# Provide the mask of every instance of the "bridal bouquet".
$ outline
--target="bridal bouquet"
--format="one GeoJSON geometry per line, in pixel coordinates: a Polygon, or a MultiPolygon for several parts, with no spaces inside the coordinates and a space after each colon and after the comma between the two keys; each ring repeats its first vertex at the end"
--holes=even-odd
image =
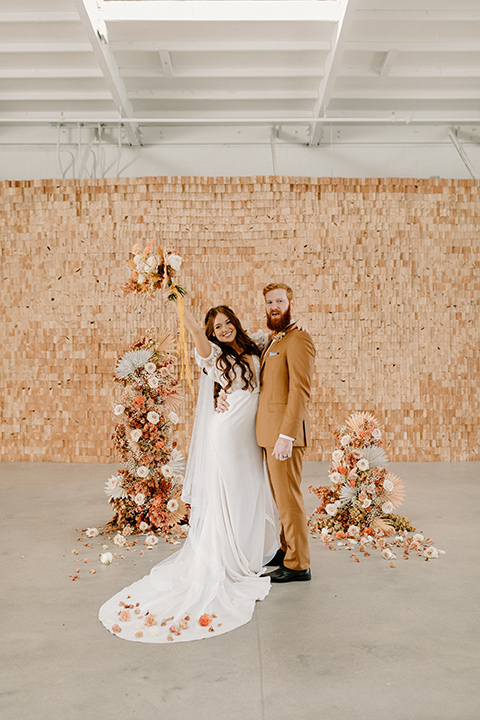
{"type": "Polygon", "coordinates": [[[186,290],[175,282],[175,276],[182,264],[182,259],[173,249],[153,251],[153,240],[142,250],[137,243],[131,249],[131,258],[128,264],[132,271],[131,278],[121,286],[124,294],[132,293],[152,295],[160,290],[170,301],[186,294],[186,290]]]}
{"type": "Polygon", "coordinates": [[[177,411],[183,399],[178,390],[178,382],[174,375],[174,361],[170,354],[173,338],[166,333],[158,339],[151,330],[148,335],[130,346],[130,350],[122,355],[117,362],[115,373],[115,381],[122,386],[122,392],[113,408],[116,424],[113,434],[114,444],[120,455],[123,465],[116,475],[107,480],[105,489],[115,513],[107,528],[120,530],[124,536],[132,533],[153,531],[164,537],[180,529],[180,523],[187,517],[187,507],[181,499],[181,492],[185,462],[174,441],[174,429],[178,419],[177,411]]]}

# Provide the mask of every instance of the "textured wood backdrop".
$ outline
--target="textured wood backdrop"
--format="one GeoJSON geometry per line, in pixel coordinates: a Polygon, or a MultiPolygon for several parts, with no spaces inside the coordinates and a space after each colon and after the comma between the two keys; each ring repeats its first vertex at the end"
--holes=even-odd
{"type": "MultiPolygon", "coordinates": [[[[262,286],[272,280],[288,281],[296,291],[297,314],[308,322],[317,347],[317,367],[311,412],[315,437],[308,459],[328,459],[332,446],[332,428],[355,410],[375,411],[385,426],[388,454],[393,461],[480,460],[478,379],[480,375],[479,334],[479,182],[474,180],[318,179],[287,177],[205,178],[197,177],[154,177],[130,179],[1,182],[2,294],[7,304],[1,325],[3,362],[1,380],[3,403],[1,458],[10,461],[31,460],[105,462],[115,460],[110,439],[115,388],[112,377],[116,356],[149,327],[175,329],[175,308],[157,302],[118,298],[115,287],[128,277],[127,260],[131,245],[155,239],[176,249],[186,259],[180,278],[191,291],[189,304],[200,319],[211,305],[225,302],[234,308],[249,331],[263,326],[262,286]]],[[[179,431],[180,447],[187,452],[193,405],[187,396],[179,431]]]]}

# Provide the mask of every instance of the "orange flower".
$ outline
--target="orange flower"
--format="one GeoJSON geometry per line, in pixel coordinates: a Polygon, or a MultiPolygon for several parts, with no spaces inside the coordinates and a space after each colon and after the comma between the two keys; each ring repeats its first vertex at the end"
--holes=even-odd
{"type": "Polygon", "coordinates": [[[212,621],[212,617],[207,614],[203,614],[199,619],[199,624],[203,627],[207,627],[212,621]]]}
{"type": "Polygon", "coordinates": [[[341,474],[346,475],[348,471],[344,466],[339,466],[336,471],[341,474]]]}
{"type": "Polygon", "coordinates": [[[144,399],[142,395],[137,395],[133,402],[134,405],[141,406],[144,404],[144,399]]]}
{"type": "Polygon", "coordinates": [[[115,633],[120,633],[121,631],[121,627],[117,624],[116,624],[112,626],[112,631],[115,633]]]}
{"type": "Polygon", "coordinates": [[[150,627],[157,625],[156,615],[148,613],[145,617],[145,626],[150,627]]]}
{"type": "Polygon", "coordinates": [[[123,610],[119,612],[119,615],[120,621],[125,622],[129,621],[130,619],[130,611],[128,610],[123,610]]]}

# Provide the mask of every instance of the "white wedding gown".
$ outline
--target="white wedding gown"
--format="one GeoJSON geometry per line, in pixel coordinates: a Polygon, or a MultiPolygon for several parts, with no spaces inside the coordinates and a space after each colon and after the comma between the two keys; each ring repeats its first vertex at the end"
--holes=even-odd
{"type": "MultiPolygon", "coordinates": [[[[148,575],[117,593],[100,608],[99,617],[107,629],[124,639],[140,642],[155,643],[186,641],[209,637],[230,631],[248,622],[252,617],[256,601],[264,599],[270,588],[270,578],[260,576],[263,566],[276,552],[278,545],[273,503],[261,449],[256,445],[255,422],[259,393],[259,358],[253,357],[256,385],[253,391],[242,390],[243,382],[238,373],[228,395],[229,411],[215,414],[213,407],[213,381],[226,384],[215,364],[220,350],[212,343],[212,351],[208,359],[196,358],[203,371],[184,487],[182,496],[192,507],[189,534],[180,550],[154,567],[148,575]]],[[[260,345],[264,336],[260,334],[252,337],[260,345]]]]}

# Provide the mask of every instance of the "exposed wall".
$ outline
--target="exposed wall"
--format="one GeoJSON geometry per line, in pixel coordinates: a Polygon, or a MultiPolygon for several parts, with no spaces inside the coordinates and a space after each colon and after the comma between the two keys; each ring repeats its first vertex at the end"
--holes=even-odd
{"type": "MultiPolygon", "coordinates": [[[[162,244],[175,247],[186,260],[181,278],[190,291],[192,308],[200,318],[209,306],[225,301],[237,311],[249,331],[263,324],[262,286],[273,278],[291,283],[297,295],[297,314],[308,322],[317,347],[317,368],[312,409],[314,440],[309,459],[327,459],[332,446],[331,429],[356,409],[375,411],[385,425],[388,454],[392,460],[479,460],[479,322],[480,272],[478,180],[315,179],[292,177],[154,177],[137,179],[1,182],[2,291],[7,307],[1,324],[3,361],[1,383],[3,395],[2,456],[4,460],[34,460],[104,462],[114,459],[109,436],[114,423],[111,410],[115,392],[112,374],[116,357],[149,326],[175,328],[175,308],[120,298],[115,289],[127,276],[128,251],[133,243],[158,238],[162,244]]],[[[180,432],[181,447],[187,451],[193,404],[187,397],[180,432]]]]}

